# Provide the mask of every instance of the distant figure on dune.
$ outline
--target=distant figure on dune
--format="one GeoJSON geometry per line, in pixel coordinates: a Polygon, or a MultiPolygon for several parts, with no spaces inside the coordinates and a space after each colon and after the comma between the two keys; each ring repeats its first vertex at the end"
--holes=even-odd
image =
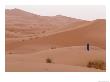
{"type": "Polygon", "coordinates": [[[90,49],[90,46],[88,42],[87,44],[87,51],[91,50],[90,49]]]}

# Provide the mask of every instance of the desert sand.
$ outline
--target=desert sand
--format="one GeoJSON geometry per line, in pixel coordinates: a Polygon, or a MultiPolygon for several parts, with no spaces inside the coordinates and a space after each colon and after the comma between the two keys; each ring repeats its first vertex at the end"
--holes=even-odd
{"type": "Polygon", "coordinates": [[[73,18],[68,17],[60,15],[52,16],[42,16],[38,15],[18,9],[6,9],[6,14],[5,12],[6,18],[6,72],[57,72],[105,72],[106,70],[106,20],[104,19],[98,19],[91,21],[84,20],[73,18]],[[87,43],[89,43],[90,47],[90,48],[89,52],[87,49],[87,43]]]}

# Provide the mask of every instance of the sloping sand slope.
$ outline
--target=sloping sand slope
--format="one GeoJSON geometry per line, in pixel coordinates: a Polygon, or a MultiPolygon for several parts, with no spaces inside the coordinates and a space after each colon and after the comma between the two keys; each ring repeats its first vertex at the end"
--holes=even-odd
{"type": "MultiPolygon", "coordinates": [[[[25,41],[15,42],[11,41],[13,42],[6,41],[6,49],[11,50],[15,49],[16,47],[16,49],[23,46],[24,49],[31,48],[31,46],[35,47],[41,44],[42,46],[45,45],[43,46],[47,45],[48,47],[45,48],[48,49],[52,46],[55,45],[60,47],[65,46],[86,45],[88,43],[90,43],[91,46],[97,46],[101,48],[105,49],[106,44],[105,39],[106,37],[105,36],[106,32],[105,34],[106,31],[105,26],[105,20],[96,20],[86,25],[82,25],[81,27],[78,26],[75,30],[74,27],[72,31],[72,29],[68,31],[62,32],[55,34],[47,36],[45,36],[41,38],[35,38],[37,37],[31,38],[25,41]],[[48,46],[49,45],[51,46],[48,46]]],[[[44,51],[45,47],[43,47],[42,49],[41,47],[41,51],[43,49],[44,51]]]]}
{"type": "Polygon", "coordinates": [[[79,27],[76,29],[73,28],[73,31],[72,29],[68,31],[62,32],[52,35],[45,37],[42,38],[38,40],[39,42],[40,43],[44,41],[46,42],[44,43],[48,43],[53,44],[66,46],[75,45],[85,45],[86,43],[90,43],[92,45],[100,47],[105,49],[105,42],[106,44],[105,39],[106,37],[105,36],[106,32],[105,34],[106,31],[105,20],[96,20],[92,22],[91,23],[84,26],[79,27]]]}

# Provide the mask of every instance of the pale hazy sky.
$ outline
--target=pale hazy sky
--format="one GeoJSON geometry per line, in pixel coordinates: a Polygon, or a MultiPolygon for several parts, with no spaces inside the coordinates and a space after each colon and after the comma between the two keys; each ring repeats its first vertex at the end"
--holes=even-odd
{"type": "Polygon", "coordinates": [[[11,9],[16,8],[24,10],[30,12],[40,15],[45,16],[49,16],[62,15],[74,18],[77,18],[87,20],[103,19],[107,18],[106,17],[106,10],[105,6],[101,6],[99,5],[100,6],[96,5],[98,6],[94,5],[90,6],[90,5],[85,6],[81,5],[77,6],[79,5],[75,6],[56,6],[58,5],[54,6],[44,6],[46,5],[42,6],[37,6],[27,5],[29,6],[23,5],[25,6],[20,5],[18,6],[6,6],[6,9],[11,9]]]}

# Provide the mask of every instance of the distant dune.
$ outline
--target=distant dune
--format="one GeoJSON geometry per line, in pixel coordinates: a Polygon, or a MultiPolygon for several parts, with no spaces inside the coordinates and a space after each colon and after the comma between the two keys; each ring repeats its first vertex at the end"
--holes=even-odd
{"type": "MultiPolygon", "coordinates": [[[[6,17],[6,71],[54,71],[59,71],[64,72],[64,71],[85,72],[97,72],[95,71],[100,72],[106,71],[105,70],[97,69],[96,69],[94,65],[90,69],[87,65],[91,62],[94,62],[99,61],[106,63],[106,20],[104,19],[97,19],[92,21],[88,21],[59,15],[53,16],[44,16],[36,15],[32,13],[24,11],[24,10],[17,9],[7,10],[7,8],[5,13],[6,17]],[[87,43],[89,43],[90,47],[90,51],[87,51],[87,43]],[[50,63],[46,62],[49,61],[50,63]],[[50,58],[49,59],[49,60],[46,59],[50,58]]],[[[97,63],[94,64],[102,64],[99,62],[97,63]]]]}

